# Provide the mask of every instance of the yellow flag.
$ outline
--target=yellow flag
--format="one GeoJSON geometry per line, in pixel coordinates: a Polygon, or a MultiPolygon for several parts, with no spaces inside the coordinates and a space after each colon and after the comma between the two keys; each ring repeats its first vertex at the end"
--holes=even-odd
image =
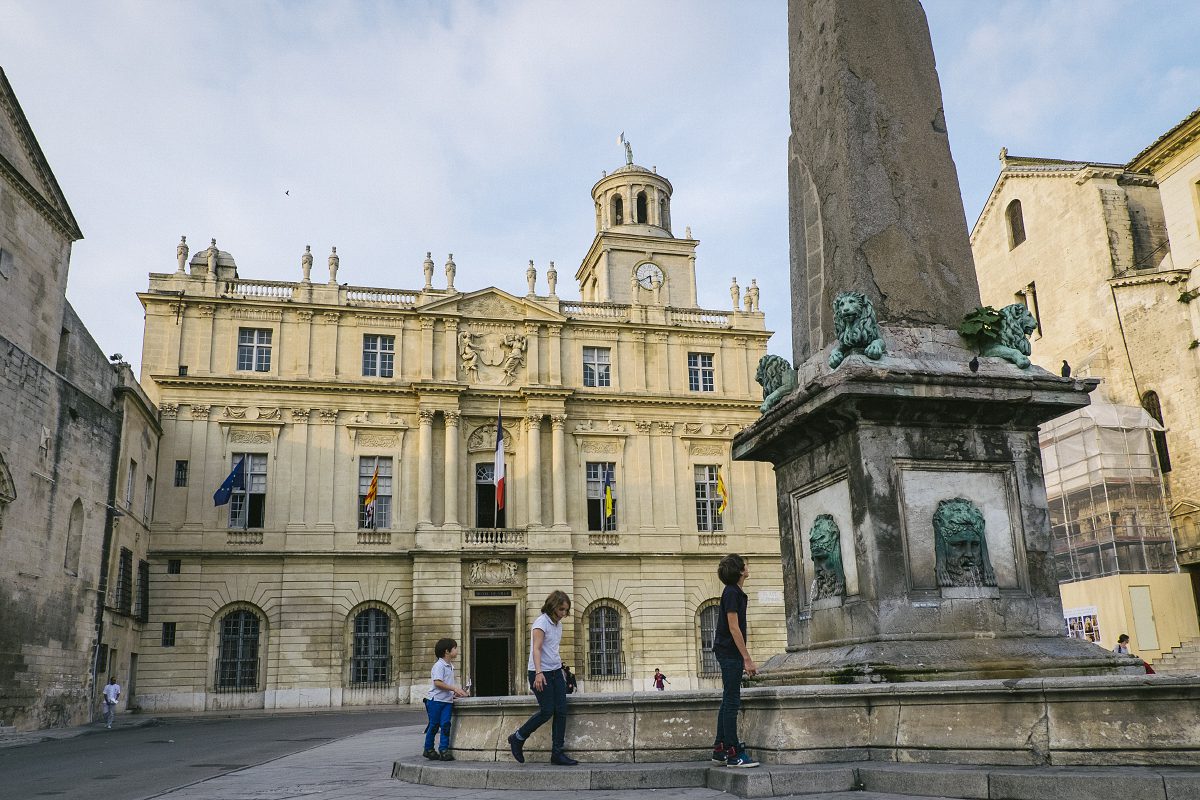
{"type": "Polygon", "coordinates": [[[729,495],[722,477],[718,470],[717,475],[716,492],[721,499],[721,503],[717,509],[717,513],[724,514],[729,504],[729,495]]]}

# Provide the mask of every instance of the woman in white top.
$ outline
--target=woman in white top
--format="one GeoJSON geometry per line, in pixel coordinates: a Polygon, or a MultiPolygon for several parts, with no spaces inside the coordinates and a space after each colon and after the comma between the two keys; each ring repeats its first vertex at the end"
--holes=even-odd
{"type": "Polygon", "coordinates": [[[530,641],[530,654],[527,666],[529,683],[539,703],[539,710],[508,738],[512,755],[520,763],[524,763],[523,746],[528,737],[547,721],[552,719],[552,739],[551,764],[573,767],[578,762],[564,753],[566,714],[566,683],[559,648],[562,636],[562,620],[570,615],[571,601],[562,590],[554,590],[547,598],[541,610],[541,614],[532,625],[530,641]]]}

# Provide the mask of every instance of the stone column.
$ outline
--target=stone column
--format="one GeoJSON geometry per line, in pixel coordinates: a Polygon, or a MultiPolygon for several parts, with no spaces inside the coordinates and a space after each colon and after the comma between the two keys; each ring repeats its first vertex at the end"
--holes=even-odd
{"type": "Polygon", "coordinates": [[[420,409],[419,414],[417,522],[417,526],[429,526],[432,521],[432,425],[435,412],[431,409],[420,409]]]}
{"type": "Polygon", "coordinates": [[[458,324],[457,320],[447,319],[444,323],[444,329],[442,341],[443,361],[444,367],[441,379],[446,381],[457,382],[457,342],[458,324]]]}
{"type": "Polygon", "coordinates": [[[547,326],[548,334],[548,341],[547,366],[549,373],[549,385],[558,386],[562,384],[561,367],[561,326],[557,325],[547,326]]]}
{"type": "Polygon", "coordinates": [[[529,414],[526,419],[528,438],[526,458],[527,468],[528,494],[528,526],[533,527],[543,527],[541,501],[541,446],[540,441],[542,414],[529,414]]]}
{"type": "Polygon", "coordinates": [[[535,323],[525,323],[524,329],[527,345],[526,354],[527,384],[541,384],[540,355],[540,342],[539,337],[540,325],[535,323]]]}
{"type": "Polygon", "coordinates": [[[457,411],[444,411],[445,433],[444,524],[448,526],[455,526],[459,524],[459,480],[461,469],[459,461],[460,427],[461,413],[457,411]]]}
{"type": "Polygon", "coordinates": [[[429,381],[433,380],[434,363],[433,358],[433,335],[434,319],[430,317],[421,317],[421,349],[422,355],[420,376],[422,380],[429,381]]]}
{"type": "Polygon", "coordinates": [[[552,431],[552,462],[553,472],[552,476],[553,504],[552,513],[555,528],[567,526],[566,500],[567,494],[567,481],[565,445],[565,415],[555,415],[551,417],[552,431]]]}

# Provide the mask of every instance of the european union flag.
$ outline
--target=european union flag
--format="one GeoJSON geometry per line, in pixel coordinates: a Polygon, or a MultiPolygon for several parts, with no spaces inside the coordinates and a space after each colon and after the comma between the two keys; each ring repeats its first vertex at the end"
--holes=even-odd
{"type": "Polygon", "coordinates": [[[229,503],[234,489],[245,489],[244,466],[244,456],[234,466],[231,472],[216,491],[213,496],[214,506],[221,506],[229,503]]]}

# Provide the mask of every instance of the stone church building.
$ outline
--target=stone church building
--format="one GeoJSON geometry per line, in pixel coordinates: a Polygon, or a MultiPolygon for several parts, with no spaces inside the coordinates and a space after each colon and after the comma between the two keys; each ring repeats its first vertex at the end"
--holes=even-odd
{"type": "Polygon", "coordinates": [[[1125,164],[1001,154],[1000,174],[970,237],[983,301],[998,308],[1017,301],[1026,305],[1038,323],[1032,340],[1034,361],[1055,372],[1068,365],[1075,376],[1101,378],[1090,409],[1042,428],[1042,447],[1056,557],[1069,631],[1111,648],[1121,632],[1131,634],[1133,650],[1151,661],[1198,637],[1197,602],[1200,598],[1200,421],[1196,400],[1200,390],[1200,289],[1200,113],[1198,109],[1125,164]]]}
{"type": "Polygon", "coordinates": [[[357,705],[415,700],[427,690],[434,643],[447,635],[461,642],[459,673],[482,696],[524,692],[529,627],[550,590],[563,589],[575,603],[561,647],[584,691],[646,690],[656,666],[669,675],[674,690],[719,684],[710,649],[721,586],[715,574],[718,558],[733,550],[748,555],[753,572],[751,650],[764,659],[785,644],[775,484],[769,465],[731,461],[730,439],[757,416],[762,394],[753,377],[768,340],[755,286],[729,311],[697,307],[696,240],[672,233],[670,181],[628,160],[592,187],[596,235],[575,275],[582,300],[562,299],[553,262],[542,277],[530,262],[523,296],[492,288],[464,293],[454,287],[458,265],[425,258],[420,289],[350,286],[335,250],[317,264],[307,247],[295,281],[248,279],[215,243],[194,253],[181,241],[173,271],[151,274],[148,291],[140,294],[146,313],[142,381],[162,412],[160,476],[150,555],[151,603],[139,660],[138,701],[146,710],[357,705]],[[213,494],[240,461],[245,479],[226,505],[214,506],[213,494]],[[506,482],[502,509],[496,499],[497,415],[501,417],[506,482]],[[378,494],[371,520],[364,503],[373,480],[378,494]],[[730,498],[722,513],[719,482],[730,498]]]}

